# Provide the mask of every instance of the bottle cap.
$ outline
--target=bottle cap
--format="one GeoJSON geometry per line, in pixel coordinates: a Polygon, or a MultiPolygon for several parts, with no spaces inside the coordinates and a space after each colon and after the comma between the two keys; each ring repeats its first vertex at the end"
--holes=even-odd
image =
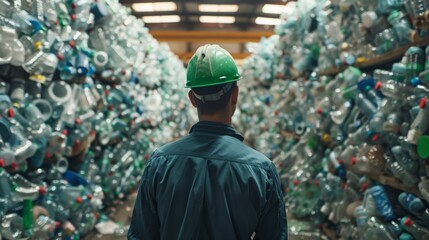
{"type": "Polygon", "coordinates": [[[370,11],[362,13],[361,17],[362,21],[362,25],[366,28],[371,28],[376,21],[378,17],[377,18],[377,14],[373,11],[370,11]]]}
{"type": "Polygon", "coordinates": [[[427,159],[429,156],[429,136],[427,135],[423,135],[419,137],[417,143],[417,152],[420,158],[427,159]]]}
{"type": "Polygon", "coordinates": [[[13,108],[9,108],[7,111],[7,116],[11,118],[13,118],[15,116],[15,112],[14,112],[13,108]]]}
{"type": "Polygon", "coordinates": [[[420,84],[421,82],[419,78],[420,77],[415,77],[410,80],[412,86],[414,86],[414,87],[420,84]]]}
{"type": "Polygon", "coordinates": [[[413,224],[413,220],[412,222],[411,218],[407,217],[403,222],[403,224],[407,226],[411,226],[413,224]]]}

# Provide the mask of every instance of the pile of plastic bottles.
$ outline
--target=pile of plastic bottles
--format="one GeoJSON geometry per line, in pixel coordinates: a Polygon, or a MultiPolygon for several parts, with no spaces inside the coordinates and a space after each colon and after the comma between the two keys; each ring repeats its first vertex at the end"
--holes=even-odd
{"type": "MultiPolygon", "coordinates": [[[[414,41],[402,33],[403,39],[386,37],[391,43],[375,40],[382,36],[374,28],[389,29],[392,35],[412,29],[419,38],[426,34],[422,29],[410,24],[408,16],[423,22],[422,13],[429,9],[424,1],[296,1],[296,11],[288,16],[282,16],[283,23],[275,29],[280,37],[277,43],[274,36],[270,42],[276,52],[272,58],[265,57],[265,53],[254,51],[259,57],[253,56],[245,63],[243,75],[249,83],[241,83],[241,104],[235,120],[238,128],[243,132],[247,142],[272,159],[277,167],[285,190],[292,235],[318,240],[322,234],[342,239],[429,239],[429,163],[429,120],[428,116],[429,82],[429,48],[410,47],[398,62],[392,63],[388,69],[368,69],[368,73],[350,66],[334,77],[320,76],[317,70],[356,64],[359,58],[384,53],[414,41]],[[377,22],[364,31],[364,41],[354,37],[358,34],[346,32],[358,30],[352,23],[363,24],[368,18],[377,22]],[[261,84],[257,67],[263,65],[271,79],[263,79],[267,84],[261,84]],[[267,59],[265,64],[256,64],[254,59],[267,59]],[[383,26],[379,21],[389,20],[383,26]]],[[[261,48],[268,43],[264,39],[260,44],[261,48]]]]}
{"type": "Polygon", "coordinates": [[[277,59],[273,61],[282,62],[271,69],[270,73],[294,77],[301,76],[316,67],[322,70],[345,67],[356,64],[393,50],[401,46],[405,46],[428,36],[429,19],[428,17],[429,1],[417,0],[394,1],[386,0],[373,1],[369,0],[339,0],[331,1],[301,0],[287,3],[289,11],[285,11],[281,16],[281,24],[275,27],[275,32],[281,40],[275,44],[277,51],[282,54],[274,54],[277,59]]]}
{"type": "Polygon", "coordinates": [[[0,239],[18,239],[31,237],[35,239],[78,239],[92,230],[97,222],[106,220],[103,211],[117,200],[126,198],[129,193],[136,189],[146,161],[154,148],[176,137],[184,135],[189,128],[189,114],[183,86],[185,70],[180,60],[169,50],[168,46],[158,43],[148,32],[142,21],[130,15],[130,10],[122,6],[116,0],[54,0],[16,1],[0,0],[0,198],[0,239]]]}

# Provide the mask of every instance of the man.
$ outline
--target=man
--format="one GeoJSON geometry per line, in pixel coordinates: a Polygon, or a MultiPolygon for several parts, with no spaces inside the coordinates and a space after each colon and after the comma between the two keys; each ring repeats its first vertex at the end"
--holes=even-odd
{"type": "Polygon", "coordinates": [[[241,79],[234,61],[228,52],[217,45],[206,45],[199,48],[191,59],[188,66],[186,87],[191,88],[188,95],[193,106],[197,108],[199,120],[191,129],[189,135],[173,143],[168,144],[155,151],[147,164],[144,172],[136,201],[128,234],[128,239],[196,240],[213,239],[225,240],[232,239],[257,239],[268,240],[287,239],[287,224],[284,200],[274,164],[265,156],[242,143],[243,137],[230,125],[237,103],[239,90],[236,82],[241,79]]]}

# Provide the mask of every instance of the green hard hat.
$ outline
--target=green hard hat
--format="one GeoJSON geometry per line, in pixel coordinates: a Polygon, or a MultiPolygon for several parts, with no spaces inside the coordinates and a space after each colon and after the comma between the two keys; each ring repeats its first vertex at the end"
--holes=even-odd
{"type": "Polygon", "coordinates": [[[241,78],[236,65],[231,55],[224,49],[217,45],[211,45],[207,44],[198,48],[197,50],[190,60],[188,65],[186,87],[191,88],[204,87],[222,84],[237,81],[241,78]]]}

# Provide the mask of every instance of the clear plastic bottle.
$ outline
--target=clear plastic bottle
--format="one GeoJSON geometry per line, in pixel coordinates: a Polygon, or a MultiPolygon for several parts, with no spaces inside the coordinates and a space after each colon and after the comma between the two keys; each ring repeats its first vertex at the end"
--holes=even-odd
{"type": "Polygon", "coordinates": [[[408,141],[414,144],[416,144],[419,137],[426,131],[429,126],[429,111],[426,103],[428,102],[427,98],[422,98],[420,102],[420,107],[419,111],[417,115],[413,121],[408,132],[407,137],[408,141]]]}
{"type": "Polygon", "coordinates": [[[411,173],[414,173],[419,167],[419,163],[408,154],[400,145],[392,147],[391,151],[393,155],[396,160],[401,166],[403,168],[411,173]]]}
{"type": "Polygon", "coordinates": [[[361,93],[360,93],[356,96],[355,100],[356,104],[363,113],[369,118],[371,118],[376,112],[377,111],[376,106],[375,106],[361,93]]]}
{"type": "Polygon", "coordinates": [[[429,229],[422,226],[418,224],[409,217],[403,217],[401,220],[401,225],[406,231],[411,233],[416,239],[429,239],[429,229]]]}
{"type": "Polygon", "coordinates": [[[380,91],[381,89],[382,94],[390,98],[398,100],[406,99],[411,91],[410,87],[402,83],[397,82],[394,80],[389,80],[385,83],[382,83],[381,86],[380,91]]]}
{"type": "Polygon", "coordinates": [[[429,179],[425,178],[422,178],[418,185],[418,187],[423,198],[429,203],[429,179]]]}
{"type": "Polygon", "coordinates": [[[390,155],[391,154],[385,153],[385,157],[387,164],[387,168],[392,172],[395,177],[403,183],[407,185],[412,186],[418,183],[419,180],[418,177],[413,174],[410,173],[400,166],[398,162],[394,161],[390,155]]]}
{"type": "Polygon", "coordinates": [[[375,217],[371,217],[368,221],[369,228],[365,232],[362,239],[380,239],[395,240],[396,238],[388,229],[384,224],[380,223],[378,219],[375,217]]]}
{"type": "Polygon", "coordinates": [[[425,62],[424,57],[424,53],[422,49],[414,46],[409,48],[406,52],[404,56],[407,72],[406,76],[407,80],[411,80],[414,77],[416,77],[423,71],[425,62]]]}
{"type": "Polygon", "coordinates": [[[356,224],[358,228],[359,235],[361,236],[361,240],[363,236],[368,227],[368,221],[370,216],[367,211],[363,206],[359,206],[355,209],[354,213],[356,220],[356,224]]]}

